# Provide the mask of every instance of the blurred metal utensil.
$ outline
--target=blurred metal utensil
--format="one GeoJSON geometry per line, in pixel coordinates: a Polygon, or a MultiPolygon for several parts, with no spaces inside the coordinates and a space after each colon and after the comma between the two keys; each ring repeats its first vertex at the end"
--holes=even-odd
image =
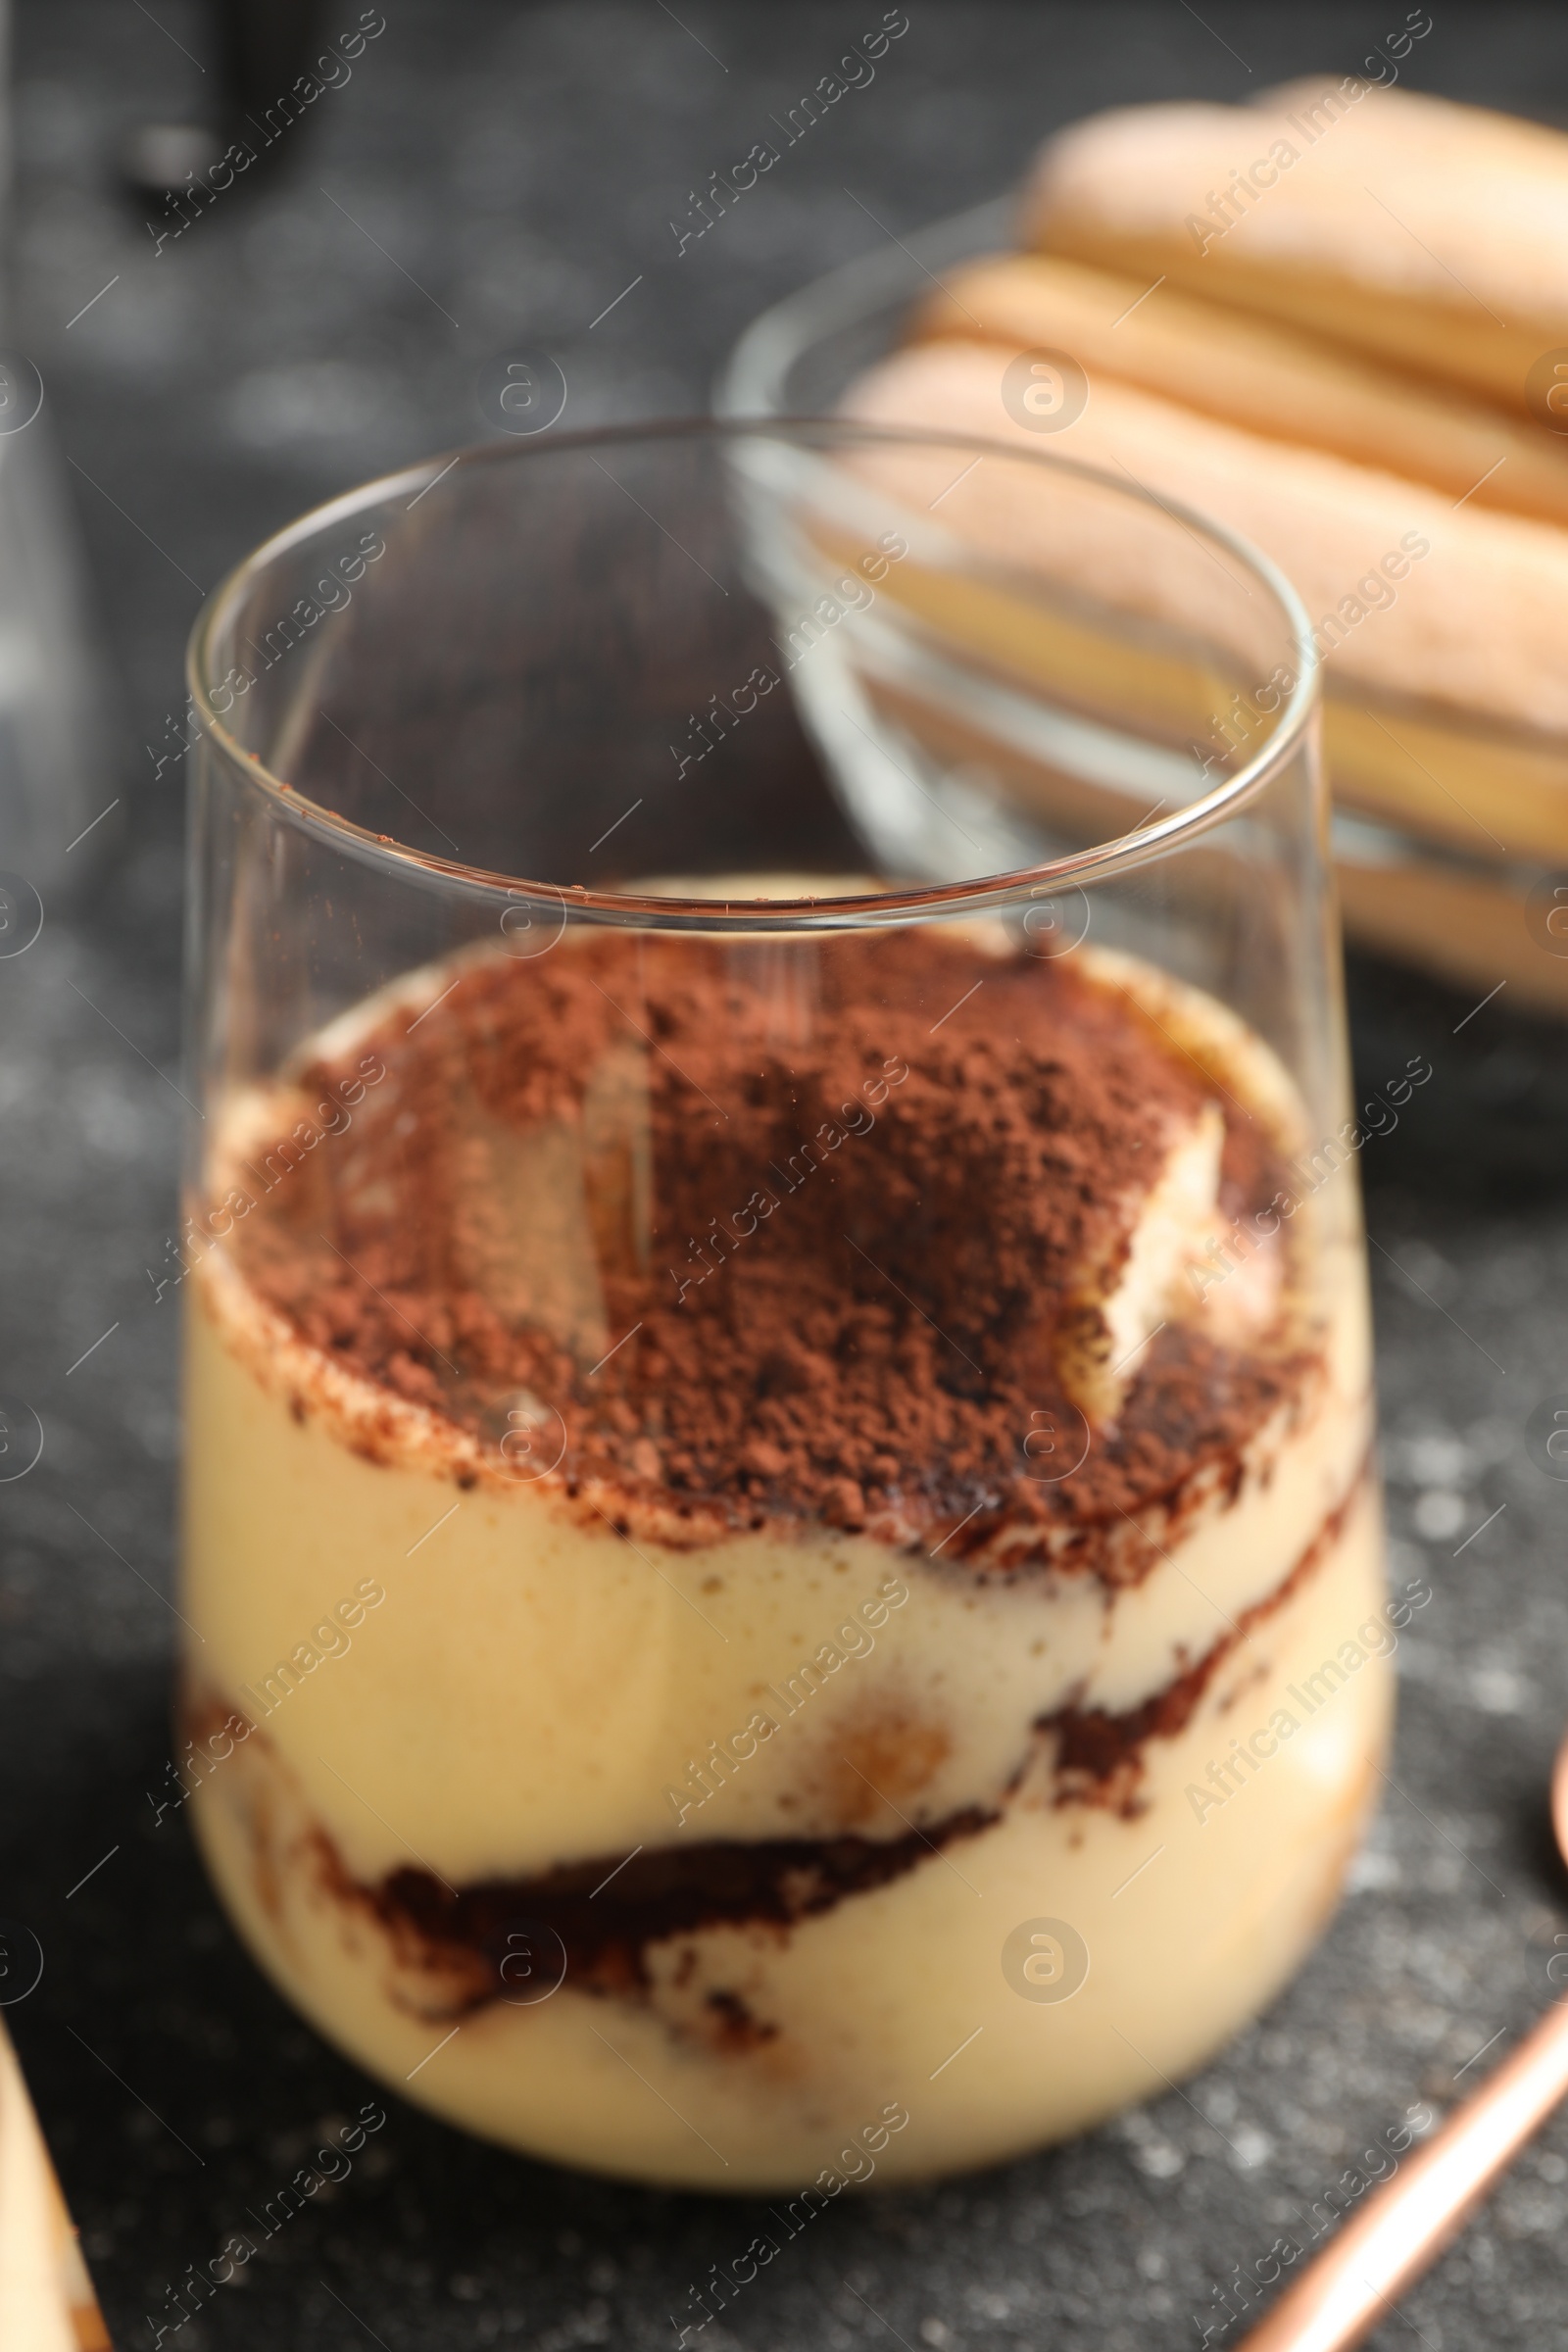
{"type": "MultiPolygon", "coordinates": [[[[1509,2162],[1568,2092],[1568,1999],[1552,2008],[1518,2048],[1388,2182],[1371,2196],[1240,2344],[1237,2352],[1345,2352],[1390,2314],[1399,2295],[1424,2273],[1463,2225],[1509,2162]]],[[[1551,1796],[1553,1827],[1560,1853],[1568,1864],[1568,1741],[1566,1737],[1555,1758],[1551,1796]]]]}

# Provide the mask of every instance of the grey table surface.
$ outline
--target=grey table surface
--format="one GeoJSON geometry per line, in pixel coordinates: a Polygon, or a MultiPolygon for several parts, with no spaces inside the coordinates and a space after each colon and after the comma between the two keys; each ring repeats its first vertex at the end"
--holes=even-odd
{"type": "MultiPolygon", "coordinates": [[[[177,1398],[173,1318],[147,1279],[174,1226],[182,810],[178,764],[156,768],[181,699],[180,650],[203,587],[289,515],[376,469],[475,436],[474,372],[493,354],[542,341],[565,366],[573,423],[701,407],[725,347],[758,307],[824,268],[1005,186],[1052,125],[1110,102],[1181,95],[1234,99],[1292,72],[1352,68],[1402,10],[908,5],[909,32],[728,220],[678,256],[668,221],[882,15],[874,6],[501,6],[386,0],[387,30],[314,112],[268,184],[233,192],[161,253],[112,168],[123,132],[200,101],[205,24],[177,1],[38,0],[19,15],[17,338],[41,368],[91,564],[118,695],[114,830],[76,902],[0,972],[0,1384],[32,1401],[48,1434],[37,1471],[0,1490],[0,1910],[40,1938],[42,1983],[7,2009],[119,2343],[143,2348],[175,2318],[168,2291],[260,2208],[371,2087],[272,1995],[219,1914],[177,1812],[154,1819],[169,1775],[177,1398]]],[[[1393,1778],[1343,1911],[1295,1986],[1202,2077],[1083,2141],[976,2178],[837,2205],[699,2338],[705,2347],[1152,2348],[1215,2339],[1248,2273],[1415,2102],[1446,2108],[1555,1995],[1548,1965],[1568,1944],[1568,1890],[1550,1845],[1543,1791],[1568,1703],[1567,1488],[1543,1475],[1524,1443],[1531,1411],[1568,1382],[1568,1101],[1562,1032],[1364,963],[1350,991],[1359,1073],[1369,1087],[1423,1052],[1436,1073],[1401,1127],[1364,1152],[1395,1566],[1429,1576],[1435,1596],[1401,1642],[1402,1713],[1393,1778]]],[[[753,2234],[750,2208],[618,2186],[523,2162],[452,2132],[388,2094],[388,2124],[345,2179],[279,2231],[177,2338],[190,2347],[670,2346],[694,2286],[753,2234]]],[[[1381,2346],[1568,2346],[1568,2117],[1528,2151],[1480,2221],[1375,2338],[1381,2346]]],[[[1568,105],[1568,16],[1434,2],[1435,25],[1411,62],[1421,85],[1547,116],[1568,105]]]]}

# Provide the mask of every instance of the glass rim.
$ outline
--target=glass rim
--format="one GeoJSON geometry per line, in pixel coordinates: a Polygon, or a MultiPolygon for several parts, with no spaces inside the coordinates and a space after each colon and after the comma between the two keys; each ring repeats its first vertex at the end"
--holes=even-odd
{"type": "Polygon", "coordinates": [[[1288,577],[1263,551],[1203,513],[1063,453],[1021,449],[989,436],[873,423],[836,416],[697,415],[622,422],[534,439],[467,445],[379,476],[320,503],[269,536],[222,578],[199,611],[186,645],[186,681],[199,730],[267,801],[277,818],[391,877],[455,887],[483,899],[541,902],[603,921],[692,930],[855,928],[938,914],[976,914],[1134,871],[1217,826],[1256,799],[1299,748],[1316,707],[1318,659],[1305,610],[1288,577]],[[1073,475],[1138,506],[1157,510],[1190,534],[1226,550],[1268,592],[1281,612],[1295,658],[1295,675],[1266,742],[1234,774],[1169,816],[1038,864],[962,881],[858,895],[752,899],[688,898],[600,890],[514,875],[419,851],[342,816],[277,776],[225,727],[211,699],[214,642],[241,598],[270,567],[318,533],[409,493],[411,506],[458,467],[540,459],[550,454],[660,441],[775,439],[807,444],[815,435],[994,457],[1073,475]]]}

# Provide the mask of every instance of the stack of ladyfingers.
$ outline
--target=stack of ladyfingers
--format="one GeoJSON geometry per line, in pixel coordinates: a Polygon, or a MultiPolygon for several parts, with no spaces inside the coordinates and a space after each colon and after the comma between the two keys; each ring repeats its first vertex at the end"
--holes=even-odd
{"type": "Polygon", "coordinates": [[[1002,438],[1117,469],[1236,528],[1279,562],[1301,593],[1323,663],[1330,770],[1339,802],[1442,846],[1449,855],[1403,867],[1341,858],[1342,885],[1350,928],[1460,978],[1510,976],[1523,997],[1568,1008],[1568,966],[1532,938],[1525,904],[1531,873],[1568,867],[1568,137],[1544,127],[1353,78],[1287,86],[1245,108],[1185,104],[1121,109],[1068,128],[1046,147],[1023,194],[1020,250],[952,270],[912,319],[906,345],[859,379],[848,398],[854,414],[1002,438]],[[1016,364],[1025,353],[1067,358],[1088,381],[1084,402],[1020,404],[1016,364]]]}

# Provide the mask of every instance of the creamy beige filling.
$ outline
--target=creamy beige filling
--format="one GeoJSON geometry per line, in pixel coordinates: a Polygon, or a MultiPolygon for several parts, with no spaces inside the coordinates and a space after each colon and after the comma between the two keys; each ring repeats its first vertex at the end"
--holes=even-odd
{"type": "MultiPolygon", "coordinates": [[[[532,2152],[600,2170],[705,2188],[786,2190],[850,2163],[843,2152],[889,2102],[903,2103],[911,2121],[876,2157],[877,2178],[906,2178],[998,2159],[1076,2130],[1198,2065],[1286,1980],[1331,1910],[1386,1741],[1393,1675],[1362,1633],[1363,1665],[1338,1678],[1320,1672],[1360,1630],[1381,1622],[1381,1546],[1376,1500],[1369,1493],[1312,1574],[1227,1661],[1179,1736],[1148,1742],[1141,1813],[1056,1805],[1046,1753],[992,1829],[788,1932],[720,1927],[654,1946],[651,1990],[642,2000],[606,2000],[564,1986],[532,2007],[497,2002],[459,2021],[421,2009],[419,1980],[398,1971],[379,1926],[324,1891],[311,1815],[292,1775],[255,1739],[200,1787],[194,1805],[201,1838],[233,1914],[275,1980],[346,2049],[441,2114],[532,2152]],[[1066,1922],[1087,1947],[1088,1977],[1059,2004],[1019,1991],[1032,1923],[1066,1922]],[[1232,1766],[1222,1799],[1208,1774],[1241,1744],[1261,1758],[1250,1774],[1232,1766]],[[734,2001],[761,2031],[742,2048],[726,2025],[734,2001]]],[[[334,1823],[355,1808],[336,1791],[334,1823]]]]}

